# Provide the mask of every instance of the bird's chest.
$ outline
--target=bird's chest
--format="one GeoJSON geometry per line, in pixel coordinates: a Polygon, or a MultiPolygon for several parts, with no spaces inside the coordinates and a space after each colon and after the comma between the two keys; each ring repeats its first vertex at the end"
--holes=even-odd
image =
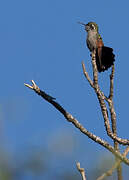
{"type": "Polygon", "coordinates": [[[87,36],[87,40],[86,40],[88,48],[91,50],[89,51],[92,51],[97,48],[97,32],[91,32],[93,31],[89,32],[88,32],[87,36]]]}

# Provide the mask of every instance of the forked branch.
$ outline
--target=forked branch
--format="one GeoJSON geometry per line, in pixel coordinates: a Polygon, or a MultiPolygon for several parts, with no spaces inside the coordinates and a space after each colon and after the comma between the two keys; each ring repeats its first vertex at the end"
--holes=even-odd
{"type": "Polygon", "coordinates": [[[125,145],[129,145],[129,139],[123,139],[117,136],[116,131],[115,133],[116,127],[115,129],[116,125],[115,126],[116,121],[115,119],[116,119],[113,103],[111,98],[113,97],[113,85],[114,69],[114,65],[110,78],[111,76],[110,82],[111,80],[110,95],[108,99],[100,89],[98,82],[98,74],[96,64],[95,57],[95,53],[92,53],[92,58],[93,74],[93,82],[89,76],[87,71],[86,70],[85,65],[82,61],[83,72],[86,78],[93,89],[94,89],[99,101],[102,113],[104,118],[104,122],[106,130],[107,133],[109,137],[110,137],[115,141],[116,141],[120,144],[125,145]],[[111,113],[112,126],[112,130],[111,131],[110,123],[108,115],[108,111],[105,103],[104,101],[106,100],[108,102],[110,111],[111,113]],[[113,133],[112,131],[113,129],[113,133]]]}
{"type": "Polygon", "coordinates": [[[119,159],[124,162],[124,163],[129,165],[129,159],[128,159],[119,152],[116,150],[108,143],[99,137],[94,134],[90,132],[85,128],[69,113],[58,103],[57,103],[53,97],[45,93],[44,91],[40,90],[40,89],[32,79],[32,85],[30,85],[25,83],[24,85],[32,90],[34,90],[37,94],[43,98],[51,104],[59,111],[62,113],[67,120],[68,121],[70,122],[84,134],[94,141],[95,142],[101,145],[107,149],[111,152],[119,159]]]}
{"type": "MultiPolygon", "coordinates": [[[[101,175],[101,176],[96,179],[98,180],[102,180],[108,176],[111,176],[114,171],[119,167],[122,161],[120,160],[119,160],[115,162],[111,169],[110,169],[106,172],[101,175]]],[[[125,150],[123,154],[125,156],[128,154],[129,150],[129,145],[125,150]]]]}

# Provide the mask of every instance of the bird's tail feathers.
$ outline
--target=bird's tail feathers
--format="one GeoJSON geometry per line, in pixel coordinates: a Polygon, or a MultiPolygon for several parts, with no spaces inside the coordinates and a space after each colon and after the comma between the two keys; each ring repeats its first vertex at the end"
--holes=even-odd
{"type": "Polygon", "coordinates": [[[115,59],[115,55],[113,53],[113,49],[109,47],[103,46],[102,48],[101,55],[101,59],[99,58],[100,56],[98,56],[98,50],[96,50],[96,62],[97,68],[99,72],[102,72],[106,70],[111,67],[114,63],[115,59]]]}

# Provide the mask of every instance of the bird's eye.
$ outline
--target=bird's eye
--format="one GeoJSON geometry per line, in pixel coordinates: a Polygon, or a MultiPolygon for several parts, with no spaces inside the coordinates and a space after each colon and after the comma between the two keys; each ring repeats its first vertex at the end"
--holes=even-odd
{"type": "Polygon", "coordinates": [[[91,27],[92,29],[96,29],[94,24],[92,24],[91,27]]]}

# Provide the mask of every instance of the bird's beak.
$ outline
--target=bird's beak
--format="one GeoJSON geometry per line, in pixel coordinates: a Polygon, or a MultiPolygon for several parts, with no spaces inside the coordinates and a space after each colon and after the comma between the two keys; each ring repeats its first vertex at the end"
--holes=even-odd
{"type": "Polygon", "coordinates": [[[81,22],[79,22],[77,23],[85,26],[87,25],[81,22]]]}

